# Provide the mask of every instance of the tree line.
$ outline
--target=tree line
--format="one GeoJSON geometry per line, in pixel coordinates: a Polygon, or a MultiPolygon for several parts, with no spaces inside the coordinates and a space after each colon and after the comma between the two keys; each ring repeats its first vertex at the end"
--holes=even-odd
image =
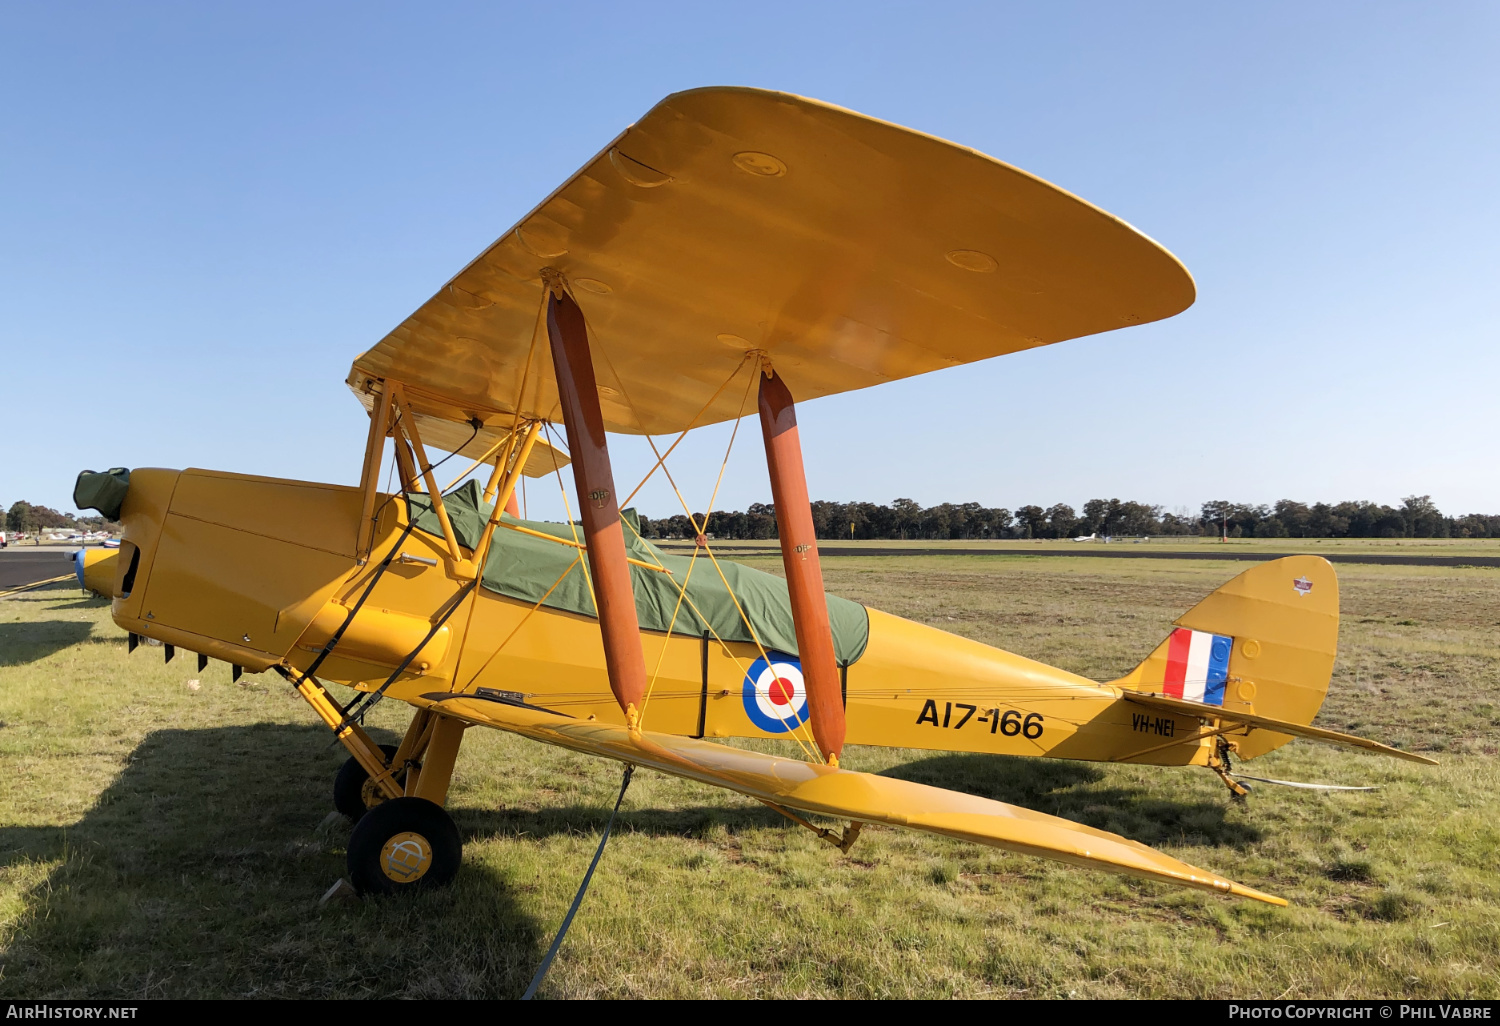
{"type": "MultiPolygon", "coordinates": [[[[1016,510],[983,507],[977,502],[924,507],[910,499],[898,498],[891,503],[815,501],[810,505],[818,538],[919,540],[1054,539],[1093,535],[1101,537],[1208,536],[1279,538],[1500,538],[1500,515],[1476,514],[1449,516],[1439,511],[1428,495],[1405,497],[1397,507],[1366,501],[1312,504],[1288,500],[1256,505],[1217,500],[1203,503],[1197,512],[1117,499],[1091,499],[1079,511],[1066,504],[1020,506],[1016,510]]],[[[745,511],[714,511],[708,518],[707,533],[716,539],[771,539],[777,537],[774,505],[754,503],[745,511]]],[[[640,517],[642,536],[654,539],[689,539],[695,534],[686,514],[660,518],[640,517]]]]}
{"type": "Polygon", "coordinates": [[[76,516],[60,512],[52,508],[17,500],[6,509],[3,520],[5,530],[18,533],[29,533],[39,530],[67,529],[86,530],[119,530],[119,524],[108,521],[99,516],[76,516]]]}
{"type": "MultiPolygon", "coordinates": [[[[1277,538],[1500,538],[1500,514],[1445,515],[1426,495],[1404,497],[1399,507],[1364,501],[1310,504],[1289,500],[1257,505],[1218,500],[1203,503],[1197,512],[1117,499],[1091,499],[1078,511],[1066,504],[1020,506],[1015,510],[984,507],[975,502],[924,507],[910,499],[898,498],[891,503],[815,501],[810,505],[818,538],[921,540],[1054,539],[1093,535],[1121,537],[1184,535],[1277,538]]],[[[5,529],[20,533],[51,529],[118,530],[119,525],[98,516],[77,516],[18,500],[4,512],[5,529]]],[[[777,538],[774,505],[753,503],[744,511],[713,511],[708,520],[707,532],[715,538],[748,540],[777,538]]],[[[659,518],[640,517],[641,535],[653,539],[689,539],[695,534],[686,515],[659,518]]]]}

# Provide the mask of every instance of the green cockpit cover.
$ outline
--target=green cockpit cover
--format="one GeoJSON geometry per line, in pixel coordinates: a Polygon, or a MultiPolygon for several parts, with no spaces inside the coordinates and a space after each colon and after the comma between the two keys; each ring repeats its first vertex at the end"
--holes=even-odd
{"type": "MultiPolygon", "coordinates": [[[[753,637],[712,562],[703,555],[695,560],[667,554],[639,537],[635,510],[625,510],[627,556],[671,570],[670,575],[631,565],[638,618],[642,629],[665,632],[677,609],[673,633],[702,636],[706,623],[724,641],[759,642],[766,650],[797,656],[798,650],[786,581],[777,576],[720,558],[718,564],[755,631],[753,637]],[[679,606],[679,583],[685,581],[687,597],[679,606]]],[[[498,527],[481,578],[484,588],[511,598],[588,616],[596,615],[589,586],[578,559],[580,550],[498,527]]],[[[827,599],[836,657],[841,665],[851,664],[863,654],[868,638],[868,616],[862,604],[828,594],[827,599]]],[[[492,506],[484,502],[478,485],[472,480],[445,495],[445,505],[458,542],[471,550],[478,543],[492,506]]],[[[441,526],[426,494],[407,494],[416,529],[442,538],[441,526]]],[[[521,521],[502,513],[502,520],[572,542],[575,533],[567,524],[521,521]]],[[[579,526],[577,540],[584,540],[579,526]]]]}
{"type": "Polygon", "coordinates": [[[73,495],[75,506],[80,509],[95,509],[108,521],[118,521],[122,505],[128,491],[130,474],[129,469],[120,467],[103,472],[83,471],[78,475],[73,495]]]}

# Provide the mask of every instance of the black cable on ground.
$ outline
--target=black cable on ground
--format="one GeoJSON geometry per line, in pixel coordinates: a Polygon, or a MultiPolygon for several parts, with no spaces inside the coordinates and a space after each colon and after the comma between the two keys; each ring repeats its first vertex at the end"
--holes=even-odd
{"type": "Polygon", "coordinates": [[[596,852],[577,893],[551,945],[526,991],[521,1000],[531,1000],[545,977],[581,904],[611,833],[612,828],[633,774],[634,765],[626,765],[624,772],[620,792],[596,852]]]}

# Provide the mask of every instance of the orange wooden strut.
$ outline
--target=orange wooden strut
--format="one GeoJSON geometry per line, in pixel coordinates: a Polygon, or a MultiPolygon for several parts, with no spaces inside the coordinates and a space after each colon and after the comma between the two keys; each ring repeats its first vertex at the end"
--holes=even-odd
{"type": "Polygon", "coordinates": [[[607,447],[605,432],[583,313],[571,297],[554,287],[549,292],[547,325],[594,590],[610,685],[633,730],[647,684],[632,582],[607,447]]]}
{"type": "Polygon", "coordinates": [[[785,384],[767,362],[760,382],[759,407],[784,566],[787,579],[812,732],[823,756],[836,765],[846,734],[841,688],[806,481],[793,399],[785,384]]]}

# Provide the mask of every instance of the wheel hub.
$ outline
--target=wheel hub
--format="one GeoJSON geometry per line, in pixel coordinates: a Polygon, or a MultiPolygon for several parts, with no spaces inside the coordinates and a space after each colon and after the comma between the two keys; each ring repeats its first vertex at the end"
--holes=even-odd
{"type": "Polygon", "coordinates": [[[387,796],[375,780],[367,778],[361,786],[361,797],[366,809],[372,809],[388,800],[387,796]]]}
{"type": "Polygon", "coordinates": [[[389,838],[383,845],[379,863],[382,871],[390,880],[403,884],[415,882],[424,876],[432,864],[432,848],[426,837],[414,832],[404,831],[389,838]]]}

